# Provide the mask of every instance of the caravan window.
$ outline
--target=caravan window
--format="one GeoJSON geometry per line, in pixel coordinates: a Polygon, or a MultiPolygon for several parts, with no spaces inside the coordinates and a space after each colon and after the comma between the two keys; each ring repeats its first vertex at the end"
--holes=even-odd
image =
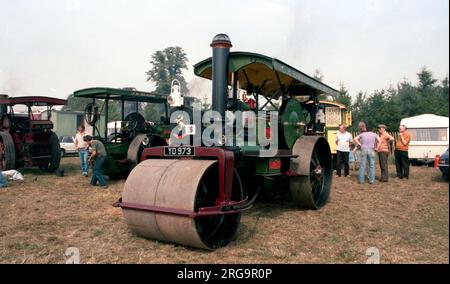
{"type": "Polygon", "coordinates": [[[447,141],[448,137],[447,136],[447,128],[425,128],[421,129],[408,129],[408,132],[411,133],[411,140],[414,141],[447,141]]]}

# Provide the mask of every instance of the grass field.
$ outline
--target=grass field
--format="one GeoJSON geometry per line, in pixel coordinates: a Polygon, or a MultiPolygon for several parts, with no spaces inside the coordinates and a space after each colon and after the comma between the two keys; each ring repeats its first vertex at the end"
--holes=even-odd
{"type": "MultiPolygon", "coordinates": [[[[271,202],[267,198],[257,203],[254,208],[244,213],[237,239],[225,248],[210,252],[140,238],[131,234],[123,220],[121,210],[110,205],[120,197],[124,181],[111,181],[107,190],[90,187],[88,179],[82,177],[79,171],[77,158],[64,158],[62,164],[66,174],[63,178],[47,174],[41,174],[36,170],[24,170],[25,182],[10,182],[8,188],[0,190],[0,263],[66,263],[66,248],[79,247],[81,263],[365,263],[368,257],[364,254],[369,247],[379,248],[381,263],[449,263],[449,184],[442,179],[438,170],[424,167],[411,167],[411,180],[403,182],[391,180],[389,184],[359,185],[354,178],[334,178],[330,203],[320,211],[302,211],[295,208],[288,198],[279,197],[271,202]]],[[[394,171],[391,167],[391,177],[394,171]]]]}

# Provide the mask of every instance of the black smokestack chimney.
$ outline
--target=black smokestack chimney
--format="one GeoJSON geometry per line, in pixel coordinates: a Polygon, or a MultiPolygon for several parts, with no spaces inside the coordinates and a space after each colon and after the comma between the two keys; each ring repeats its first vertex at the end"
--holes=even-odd
{"type": "Polygon", "coordinates": [[[227,34],[217,34],[214,38],[210,46],[213,48],[212,65],[212,110],[216,111],[220,113],[223,120],[225,119],[225,113],[227,104],[228,90],[228,61],[230,49],[232,46],[230,39],[227,34]]]}

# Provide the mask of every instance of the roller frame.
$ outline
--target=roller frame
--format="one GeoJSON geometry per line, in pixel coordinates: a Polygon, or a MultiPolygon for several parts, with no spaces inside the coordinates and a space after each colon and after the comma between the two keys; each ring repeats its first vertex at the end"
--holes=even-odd
{"type": "MultiPolygon", "coordinates": [[[[252,204],[247,198],[241,201],[231,201],[234,167],[234,152],[220,148],[204,147],[195,147],[195,157],[207,158],[211,158],[218,161],[219,179],[219,194],[214,206],[199,208],[197,213],[187,210],[183,210],[175,208],[171,208],[155,206],[124,202],[120,198],[113,206],[126,209],[182,216],[192,218],[207,216],[230,214],[235,214],[251,208],[252,204]]],[[[164,151],[165,147],[155,147],[144,149],[141,156],[141,162],[148,159],[165,158],[164,151]]],[[[186,157],[182,157],[182,159],[189,159],[186,157]]],[[[177,158],[177,156],[172,157],[177,158]]]]}

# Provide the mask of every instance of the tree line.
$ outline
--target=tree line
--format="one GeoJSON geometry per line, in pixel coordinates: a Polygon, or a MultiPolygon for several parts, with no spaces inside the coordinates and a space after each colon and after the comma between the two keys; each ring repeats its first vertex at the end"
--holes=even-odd
{"type": "Polygon", "coordinates": [[[404,118],[428,113],[443,116],[449,116],[449,83],[448,74],[442,81],[434,78],[433,73],[424,66],[417,74],[418,80],[418,84],[413,84],[405,79],[395,86],[391,86],[386,89],[376,90],[371,93],[367,93],[359,92],[353,100],[344,84],[340,85],[338,97],[335,100],[348,106],[352,112],[353,124],[350,130],[357,131],[357,126],[360,121],[364,121],[369,127],[373,128],[380,124],[384,124],[388,127],[388,131],[396,131],[400,125],[400,121],[404,118]]]}

